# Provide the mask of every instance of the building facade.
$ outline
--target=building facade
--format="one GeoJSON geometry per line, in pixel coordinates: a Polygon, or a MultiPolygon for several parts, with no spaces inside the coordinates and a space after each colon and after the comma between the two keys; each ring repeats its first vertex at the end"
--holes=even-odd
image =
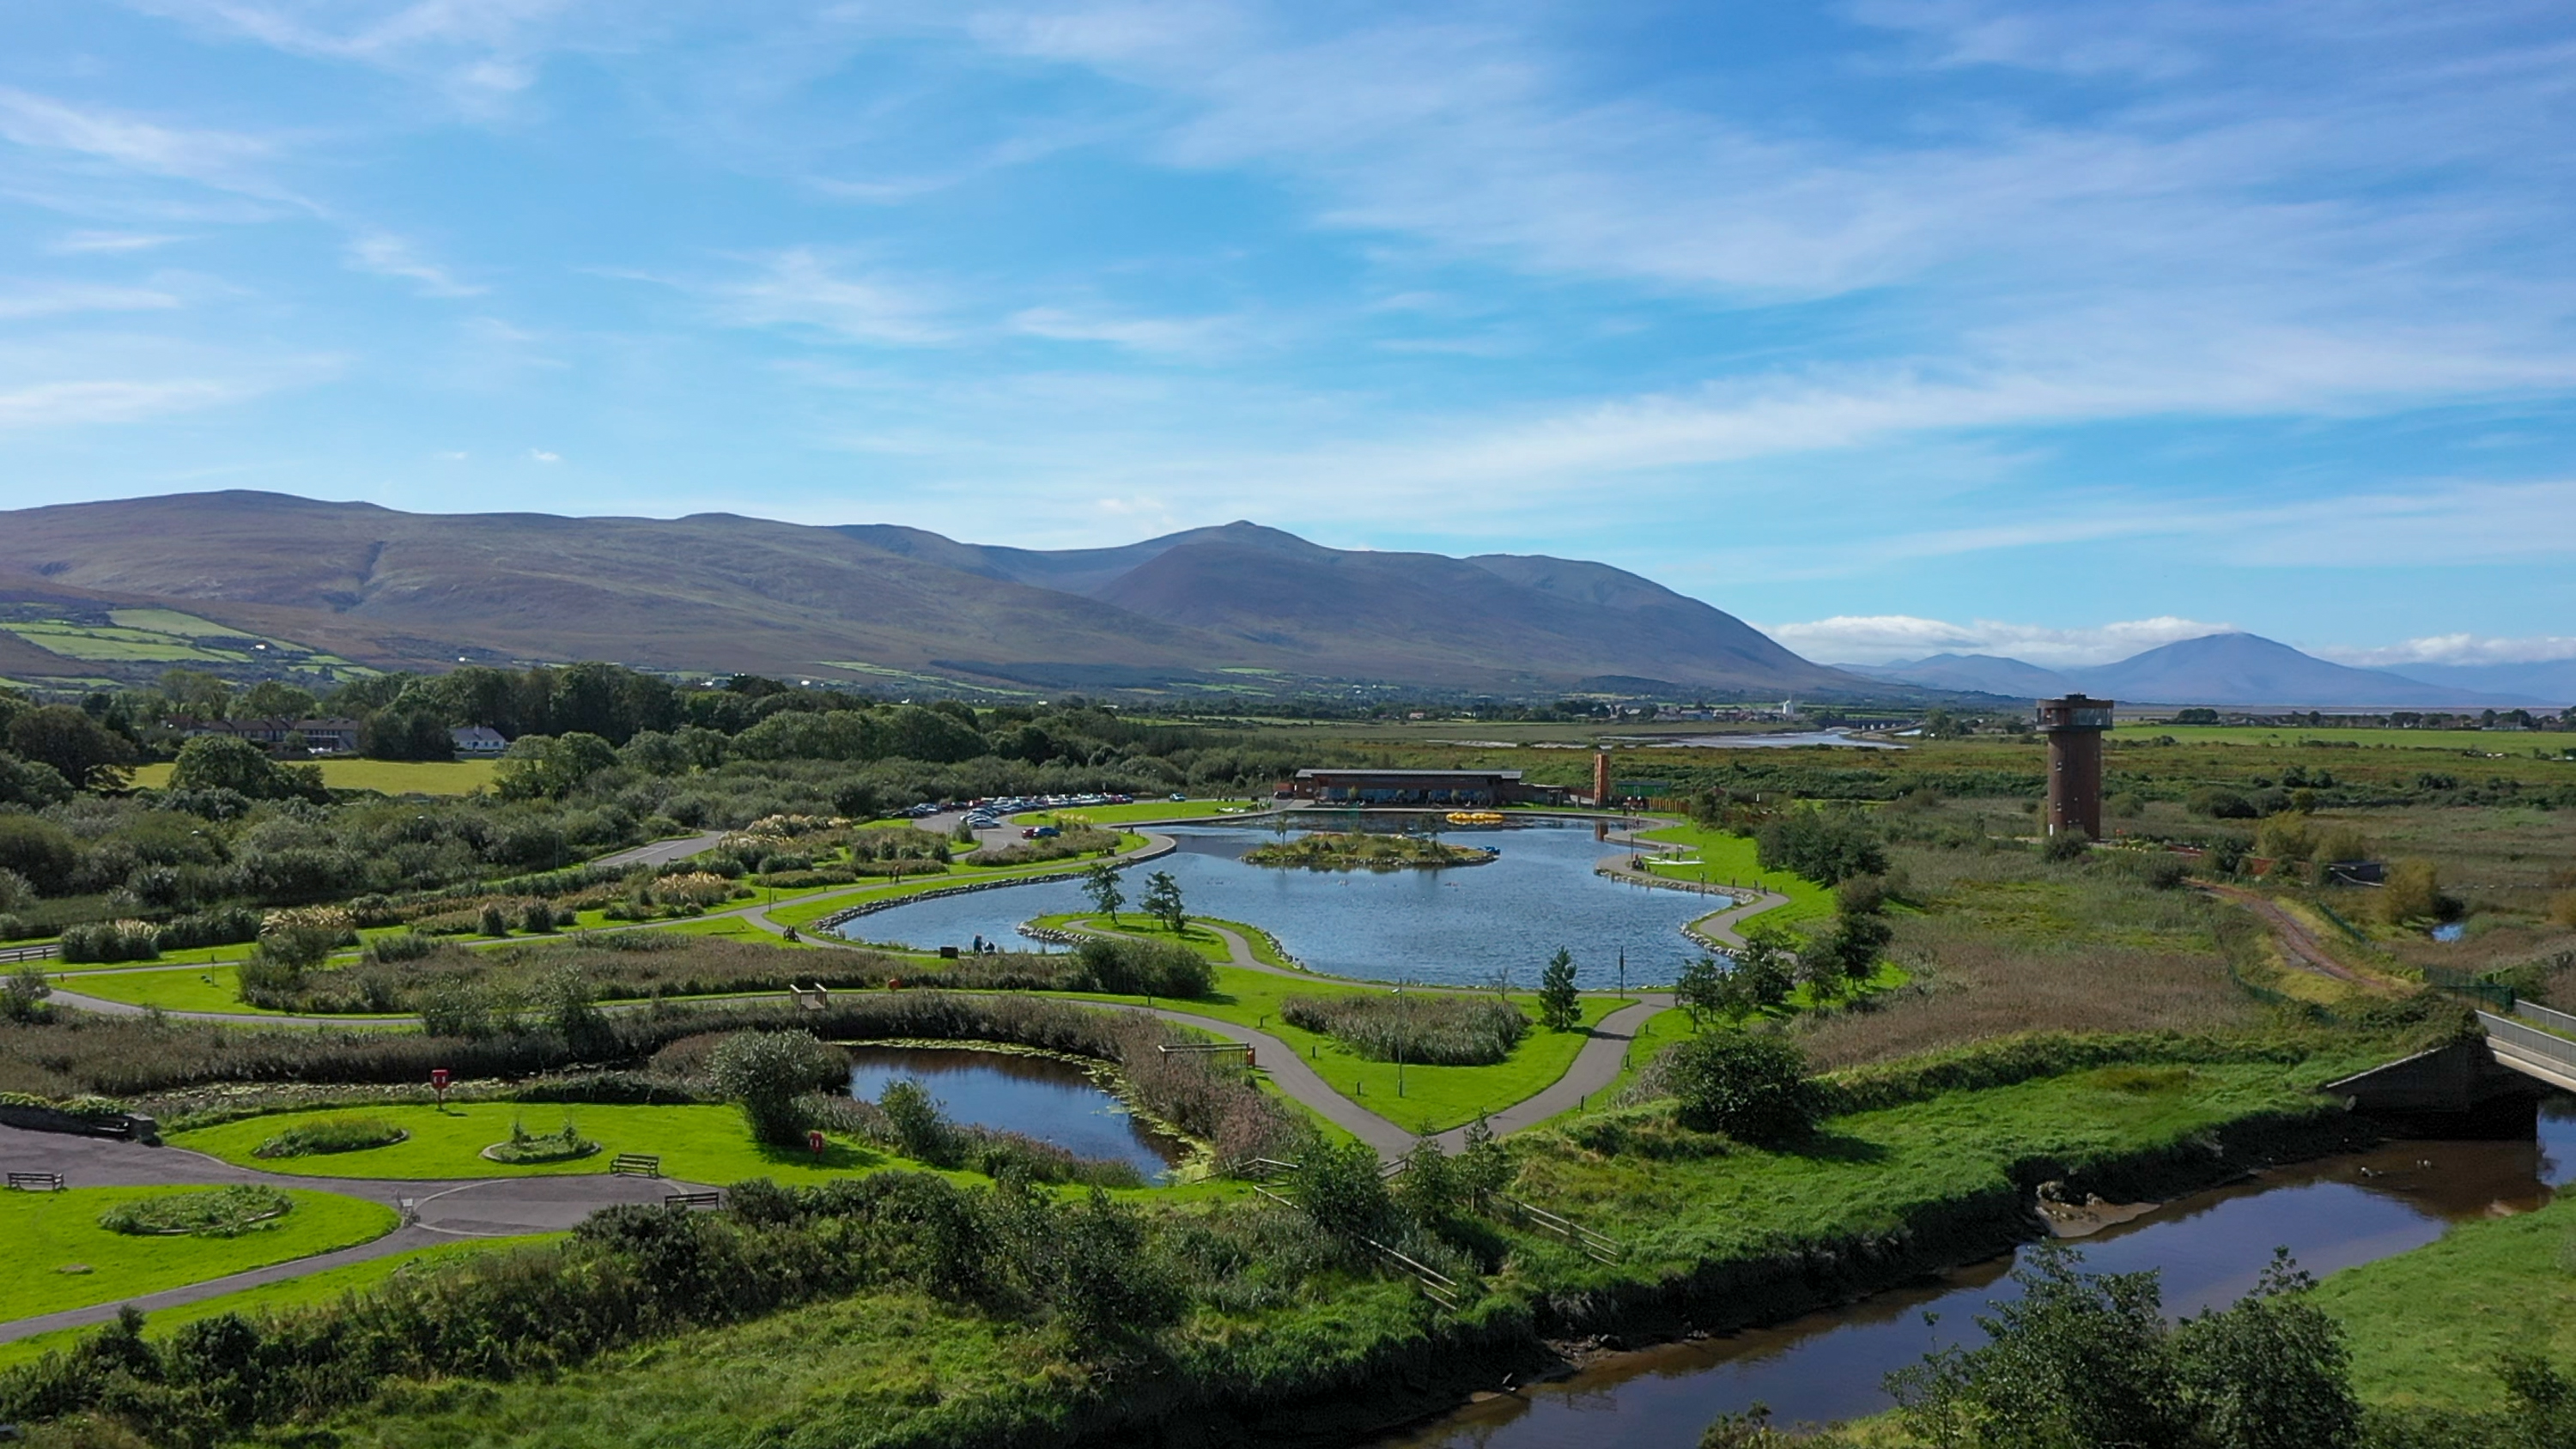
{"type": "Polygon", "coordinates": [[[1495,805],[1552,802],[1562,798],[1563,791],[1551,787],[1527,785],[1520,771],[1319,769],[1302,769],[1280,793],[1290,797],[1311,799],[1323,804],[1419,806],[1495,805]]]}
{"type": "Polygon", "coordinates": [[[2045,818],[2048,836],[2074,829],[2091,839],[2102,839],[2102,735],[2113,727],[2114,701],[2075,695],[2037,701],[2036,728],[2047,739],[2048,767],[2045,818]]]}

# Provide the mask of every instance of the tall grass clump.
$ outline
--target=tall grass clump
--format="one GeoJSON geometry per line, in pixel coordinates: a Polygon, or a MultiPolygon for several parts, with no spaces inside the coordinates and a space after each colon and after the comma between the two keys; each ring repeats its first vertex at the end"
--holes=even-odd
{"type": "Polygon", "coordinates": [[[1282,1002],[1282,1016],[1289,1024],[1330,1036],[1366,1059],[1429,1065],[1489,1066],[1507,1060],[1531,1024],[1518,1005],[1489,998],[1391,993],[1383,995],[1356,995],[1327,998],[1291,997],[1282,1002]]]}

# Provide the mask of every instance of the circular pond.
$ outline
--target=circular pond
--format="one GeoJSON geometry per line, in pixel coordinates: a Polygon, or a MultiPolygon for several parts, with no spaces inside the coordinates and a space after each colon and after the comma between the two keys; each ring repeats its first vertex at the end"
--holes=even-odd
{"type": "Polygon", "coordinates": [[[859,1046],[848,1049],[852,1062],[848,1089],[853,1097],[875,1101],[891,1083],[909,1078],[921,1082],[951,1121],[1014,1132],[1059,1146],[1080,1157],[1127,1162],[1150,1182],[1184,1159],[1187,1145],[1147,1126],[1078,1066],[1055,1058],[967,1048],[859,1046]]]}
{"type": "MultiPolygon", "coordinates": [[[[1500,849],[1489,863],[1440,869],[1328,871],[1252,866],[1238,857],[1274,836],[1261,826],[1162,826],[1178,842],[1178,852],[1128,870],[1125,887],[1131,902],[1142,894],[1145,876],[1166,869],[1179,882],[1190,914],[1256,923],[1272,932],[1289,952],[1317,971],[1366,979],[1481,985],[1505,971],[1519,988],[1536,987],[1543,964],[1560,946],[1572,952],[1581,986],[1614,987],[1624,951],[1629,986],[1667,984],[1700,949],[1679,929],[1688,921],[1727,906],[1723,897],[1637,886],[1594,875],[1594,865],[1621,848],[1596,839],[1590,822],[1540,818],[1501,828],[1439,831],[1444,842],[1500,849]]],[[[974,892],[907,904],[856,918],[841,928],[847,936],[926,949],[984,939],[1012,943],[1019,924],[1039,915],[1090,910],[1078,881],[1070,877],[1023,886],[974,892]]],[[[1351,829],[1358,816],[1315,812],[1314,829],[1351,829]]],[[[1370,828],[1391,828],[1390,818],[1368,816],[1370,828]]]]}

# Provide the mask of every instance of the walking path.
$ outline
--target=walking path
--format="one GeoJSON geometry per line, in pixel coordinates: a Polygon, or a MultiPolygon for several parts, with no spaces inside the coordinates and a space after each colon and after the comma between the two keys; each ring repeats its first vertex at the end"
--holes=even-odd
{"type": "Polygon", "coordinates": [[[105,1322],[127,1301],[147,1312],[457,1239],[514,1236],[567,1230],[600,1209],[621,1202],[660,1203],[665,1192],[699,1188],[679,1180],[593,1174],[426,1181],[294,1176],[262,1172],[181,1148],[0,1126],[0,1159],[11,1171],[60,1172],[70,1186],[217,1186],[244,1183],[339,1193],[402,1210],[408,1202],[415,1221],[371,1242],[126,1300],[0,1323],[0,1343],[55,1329],[105,1322]]]}
{"type": "Polygon", "coordinates": [[[2356,985],[2377,985],[2370,978],[2338,961],[2307,925],[2273,899],[2243,887],[2210,882],[2195,882],[2197,888],[2222,899],[2245,907],[2267,926],[2289,967],[2356,985]]]}

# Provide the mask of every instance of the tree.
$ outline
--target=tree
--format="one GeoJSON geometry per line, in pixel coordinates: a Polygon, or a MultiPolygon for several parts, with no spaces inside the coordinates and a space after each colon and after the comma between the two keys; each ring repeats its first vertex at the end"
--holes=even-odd
{"type": "Polygon", "coordinates": [[[1517,1171],[1508,1150],[1494,1134],[1482,1114],[1467,1128],[1463,1146],[1454,1167],[1459,1187],[1473,1206],[1480,1211],[1488,1208],[1492,1200],[1510,1186],[1517,1171]]]}
{"type": "Polygon", "coordinates": [[[1446,1219],[1454,1210],[1462,1192],[1455,1166],[1434,1137],[1421,1137],[1404,1159],[1404,1169],[1394,1180],[1393,1194],[1396,1202],[1419,1223],[1434,1224],[1446,1219]]]}
{"type": "Polygon", "coordinates": [[[1787,928],[1775,922],[1763,921],[1750,924],[1741,933],[1743,945],[1734,952],[1735,967],[1730,975],[1738,985],[1738,998],[1744,1004],[1742,1015],[1775,1009],[1785,1003],[1793,989],[1798,953],[1796,939],[1787,928]]]}
{"type": "Polygon", "coordinates": [[[1560,948],[1543,968],[1540,996],[1542,1022],[1551,1031],[1568,1031],[1573,1030],[1580,1020],[1580,1002],[1574,963],[1568,950],[1560,948]]]}
{"type": "Polygon", "coordinates": [[[1670,1049],[1666,1074],[1679,1101],[1678,1115],[1683,1124],[1698,1130],[1723,1132],[1742,1141],[1765,1145],[1793,1138],[1809,1130],[1821,1112],[1821,1096],[1808,1077],[1805,1056],[1794,1043],[1772,1031],[1716,1033],[1693,1037],[1670,1049]]]}
{"type": "Polygon", "coordinates": [[[1732,996],[1729,975],[1712,956],[1704,954],[1685,965],[1675,985],[1675,999],[1689,1016],[1695,1031],[1700,1028],[1704,1015],[1721,1015],[1726,1013],[1732,996]]]}
{"type": "Polygon", "coordinates": [[[2445,902],[2440,890],[2438,866],[2428,859],[2410,858],[2398,862],[2389,869],[2377,902],[2383,920],[2394,925],[2434,918],[2442,912],[2445,902]]]}
{"type": "Polygon", "coordinates": [[[1181,889],[1177,881],[1166,871],[1157,871],[1148,877],[1147,888],[1140,903],[1143,909],[1162,923],[1177,936],[1185,930],[1187,920],[1181,889]]]}
{"type": "Polygon", "coordinates": [[[1118,919],[1117,912],[1126,900],[1122,887],[1119,868],[1103,860],[1089,868],[1084,874],[1082,888],[1095,910],[1108,916],[1114,927],[1118,919]]]}
{"type": "Polygon", "coordinates": [[[839,1080],[847,1070],[846,1058],[803,1031],[767,1032],[746,1030],[734,1033],[718,1044],[709,1059],[710,1073],[720,1091],[736,1103],[755,1139],[775,1145],[800,1145],[806,1121],[796,1099],[839,1080]]]}
{"type": "Polygon", "coordinates": [[[365,715],[361,720],[359,749],[368,758],[396,761],[445,761],[454,759],[454,741],[444,717],[431,709],[399,705],[365,715]]]}
{"type": "Polygon", "coordinates": [[[1114,1201],[1095,1185],[1086,1199],[1061,1214],[1056,1233],[1060,1278],[1056,1295],[1058,1313],[1077,1341],[1147,1337],[1180,1318],[1189,1303],[1180,1277],[1152,1253],[1144,1219],[1132,1207],[1114,1201]]]}
{"type": "Polygon", "coordinates": [[[241,694],[235,703],[235,711],[243,717],[260,718],[272,717],[294,719],[310,717],[317,707],[317,700],[308,691],[279,680],[262,680],[241,694]]]}
{"type": "Polygon", "coordinates": [[[2360,1411],[2349,1382],[2350,1357],[2337,1324],[2304,1297],[2314,1280],[2295,1266],[2286,1249],[2278,1249],[2254,1291],[2230,1307],[2185,1320],[2173,1334],[2172,1343],[2185,1395],[2199,1406],[2198,1422],[2209,1436],[2232,1449],[2302,1449],[2355,1443],[2359,1435],[2360,1411]]]}
{"type": "Polygon", "coordinates": [[[1375,1151],[1357,1140],[1337,1144],[1317,1143],[1301,1151],[1301,1160],[1292,1180],[1293,1196],[1299,1207],[1328,1235],[1349,1244],[1381,1233],[1389,1216],[1392,1204],[1375,1151]]]}
{"type": "Polygon", "coordinates": [[[160,675],[159,688],[175,714],[206,720],[219,720],[227,718],[231,695],[230,686],[220,677],[210,673],[173,668],[160,675]]]}
{"type": "Polygon", "coordinates": [[[138,758],[132,743],[78,707],[51,704],[17,715],[9,724],[9,745],[23,759],[48,765],[77,787],[122,786],[121,768],[138,758]]]}
{"type": "Polygon", "coordinates": [[[40,762],[20,760],[6,753],[0,753],[0,805],[19,805],[34,809],[63,802],[76,793],[71,783],[51,766],[40,762]]]}
{"type": "Polygon", "coordinates": [[[1787,870],[1828,886],[1853,876],[1886,874],[1888,864],[1884,847],[1867,825],[1846,815],[1825,813],[1810,806],[1764,825],[1756,835],[1758,862],[1765,870],[1787,870]]]}
{"type": "Polygon", "coordinates": [[[1879,961],[1893,937],[1893,930],[1885,920],[1875,915],[1845,913],[1836,917],[1833,929],[1814,947],[1839,975],[1853,985],[1863,983],[1875,975],[1879,961]]]}

